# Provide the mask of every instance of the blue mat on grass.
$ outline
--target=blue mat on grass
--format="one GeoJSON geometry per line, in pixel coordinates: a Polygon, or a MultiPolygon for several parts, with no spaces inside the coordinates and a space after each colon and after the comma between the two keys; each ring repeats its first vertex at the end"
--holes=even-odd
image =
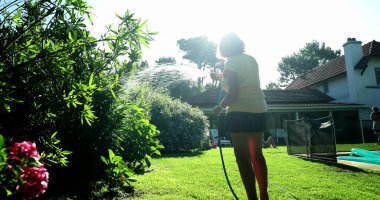
{"type": "Polygon", "coordinates": [[[351,151],[350,156],[338,156],[337,159],[342,160],[352,161],[357,162],[362,162],[371,164],[375,164],[380,165],[380,153],[378,152],[370,151],[363,149],[357,148],[353,148],[351,151]]]}

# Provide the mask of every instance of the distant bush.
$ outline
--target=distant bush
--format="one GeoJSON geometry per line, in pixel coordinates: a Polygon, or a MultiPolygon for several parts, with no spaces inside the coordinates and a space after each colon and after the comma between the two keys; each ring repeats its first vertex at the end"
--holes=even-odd
{"type": "Polygon", "coordinates": [[[184,80],[182,81],[177,82],[179,83],[173,84],[168,86],[168,91],[169,89],[170,96],[181,100],[184,100],[201,93],[201,88],[197,86],[195,82],[190,80],[184,80]]]}
{"type": "MultiPolygon", "coordinates": [[[[159,139],[164,148],[163,152],[184,151],[201,149],[210,147],[209,135],[208,131],[209,125],[209,121],[202,111],[197,108],[193,108],[188,104],[177,99],[174,99],[167,94],[167,92],[158,90],[153,91],[152,89],[147,86],[142,86],[138,87],[133,87],[135,90],[128,89],[130,98],[135,98],[135,101],[141,104],[146,104],[150,106],[151,117],[150,122],[155,125],[160,132],[159,139]]],[[[128,88],[132,88],[130,85],[128,88]]]]}

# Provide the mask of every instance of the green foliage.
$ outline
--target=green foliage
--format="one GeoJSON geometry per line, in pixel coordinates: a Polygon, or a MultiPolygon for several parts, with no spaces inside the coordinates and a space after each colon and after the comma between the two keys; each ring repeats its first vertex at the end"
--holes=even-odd
{"type": "Polygon", "coordinates": [[[142,172],[151,165],[151,157],[154,155],[161,155],[160,151],[163,147],[157,138],[159,134],[159,132],[154,125],[149,122],[149,113],[132,102],[126,99],[122,99],[116,104],[115,104],[113,116],[119,118],[115,120],[118,122],[115,126],[115,130],[112,135],[115,146],[113,148],[117,154],[122,156],[125,160],[128,167],[138,172],[142,172]]]}
{"type": "MultiPolygon", "coordinates": [[[[119,20],[116,25],[107,26],[107,32],[99,38],[94,38],[86,28],[85,19],[92,23],[90,7],[84,0],[42,0],[30,1],[16,0],[6,1],[0,5],[1,22],[0,27],[0,60],[0,122],[3,126],[4,136],[10,141],[23,140],[27,139],[41,143],[42,154],[52,168],[51,175],[57,179],[52,183],[68,185],[67,190],[84,192],[90,181],[102,178],[98,174],[101,163],[99,156],[115,145],[114,135],[118,130],[113,125],[130,116],[116,117],[112,109],[117,102],[122,79],[128,76],[141,65],[141,45],[147,46],[155,33],[146,30],[146,22],[136,18],[133,13],[127,11],[124,15],[118,16],[119,20]],[[68,169],[55,168],[55,165],[66,166],[70,160],[72,166],[68,169]],[[50,135],[59,131],[59,139],[56,134],[50,135]]],[[[140,115],[139,122],[144,121],[145,126],[135,127],[132,131],[141,132],[153,130],[140,115]]],[[[125,151],[138,151],[138,149],[125,149],[125,151]]],[[[136,163],[141,162],[134,158],[136,163]]],[[[128,136],[128,131],[123,133],[128,136]]]]}
{"type": "Polygon", "coordinates": [[[22,180],[20,178],[16,178],[14,177],[19,177],[20,173],[20,167],[16,166],[17,167],[8,168],[7,165],[7,159],[8,155],[7,150],[6,148],[0,148],[0,186],[0,197],[4,198],[6,197],[10,198],[9,197],[15,194],[15,190],[16,186],[22,184],[22,180]]]}
{"type": "Polygon", "coordinates": [[[134,175],[134,171],[132,169],[128,168],[125,162],[121,156],[117,156],[110,148],[108,151],[108,159],[102,156],[101,155],[101,159],[106,166],[106,170],[107,176],[106,182],[111,188],[126,187],[130,186],[132,181],[133,182],[137,180],[138,179],[130,178],[134,175]]]}
{"type": "MultiPolygon", "coordinates": [[[[107,150],[110,158],[101,157],[103,164],[99,168],[104,169],[105,173],[101,175],[102,179],[95,184],[95,188],[102,188],[93,194],[96,199],[106,196],[110,196],[114,197],[126,192],[130,193],[134,190],[131,183],[138,180],[131,177],[134,173],[143,173],[151,164],[151,160],[152,156],[161,154],[160,151],[163,147],[157,139],[159,132],[154,125],[149,122],[149,114],[147,111],[148,108],[146,104],[139,104],[143,107],[136,106],[135,102],[125,98],[118,98],[116,103],[111,106],[108,115],[112,117],[107,120],[108,127],[113,127],[109,130],[110,135],[103,136],[101,142],[95,147],[102,150],[104,155],[107,150]]],[[[100,170],[95,168],[94,172],[100,170]]],[[[96,126],[96,129],[101,128],[96,126]]]]}
{"type": "Polygon", "coordinates": [[[333,50],[329,47],[325,47],[325,43],[321,43],[321,44],[317,41],[313,41],[306,44],[300,51],[289,56],[283,57],[281,62],[278,65],[278,70],[280,73],[280,77],[279,81],[280,81],[282,87],[286,86],[299,77],[307,73],[312,70],[312,69],[340,56],[340,50],[333,50]]]}
{"type": "Polygon", "coordinates": [[[160,57],[159,59],[154,62],[158,65],[165,64],[176,64],[176,59],[173,57],[160,57]]]}
{"type": "Polygon", "coordinates": [[[188,80],[184,80],[177,83],[178,84],[173,84],[168,86],[169,95],[174,98],[180,99],[181,100],[185,100],[191,97],[201,93],[201,88],[198,87],[194,81],[188,80]]]}
{"type": "MultiPolygon", "coordinates": [[[[1,103],[6,111],[9,112],[11,112],[11,108],[10,103],[14,103],[19,102],[17,103],[21,103],[23,102],[12,97],[12,95],[14,92],[15,86],[13,86],[5,82],[3,82],[0,78],[0,99],[1,103]]],[[[1,73],[3,70],[4,69],[0,68],[0,75],[1,77],[1,73]]]]}
{"type": "MultiPolygon", "coordinates": [[[[5,140],[4,142],[4,138],[1,134],[0,137],[0,183],[2,183],[0,187],[0,197],[6,197],[12,195],[13,193],[12,187],[14,187],[17,185],[18,181],[11,178],[10,178],[12,174],[12,171],[7,169],[7,159],[8,155],[7,150],[4,146],[5,140]],[[11,175],[10,173],[11,171],[11,175]]],[[[16,171],[15,171],[16,173],[18,172],[16,171]]]]}
{"type": "Polygon", "coordinates": [[[281,90],[281,88],[279,84],[278,83],[270,82],[266,85],[266,90],[281,90]]]}
{"type": "Polygon", "coordinates": [[[139,65],[140,70],[141,69],[148,68],[149,66],[149,64],[147,60],[143,60],[145,61],[141,61],[139,65]]]}
{"type": "Polygon", "coordinates": [[[216,57],[216,44],[213,42],[208,40],[208,38],[204,36],[199,36],[201,37],[197,37],[186,39],[181,39],[177,41],[177,45],[181,51],[182,51],[186,54],[182,57],[188,60],[196,64],[197,64],[198,68],[204,70],[207,68],[213,69],[216,67],[216,63],[220,62],[221,60],[216,57]]]}
{"type": "Polygon", "coordinates": [[[0,150],[2,148],[5,142],[4,143],[4,138],[1,134],[0,137],[0,150]]]}
{"type": "Polygon", "coordinates": [[[138,103],[143,105],[146,104],[150,106],[151,119],[150,122],[155,125],[160,132],[159,139],[162,144],[165,147],[164,152],[196,150],[209,147],[210,143],[208,134],[209,122],[207,118],[199,108],[192,108],[189,104],[182,102],[178,99],[174,99],[160,90],[153,90],[148,87],[141,86],[132,90],[128,88],[130,98],[135,98],[138,103]]]}
{"type": "Polygon", "coordinates": [[[54,132],[50,137],[41,137],[42,144],[42,148],[45,150],[41,152],[41,157],[44,161],[44,165],[50,166],[59,165],[66,168],[69,161],[67,156],[73,153],[71,152],[73,151],[64,150],[58,146],[61,141],[56,137],[56,136],[58,132],[54,132]]]}

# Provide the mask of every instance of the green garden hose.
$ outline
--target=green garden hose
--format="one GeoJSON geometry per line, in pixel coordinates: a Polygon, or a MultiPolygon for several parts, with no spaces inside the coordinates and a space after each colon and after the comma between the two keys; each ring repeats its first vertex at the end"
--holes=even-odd
{"type": "Polygon", "coordinates": [[[220,152],[221,159],[224,173],[229,187],[232,193],[236,200],[238,200],[238,198],[231,185],[226,171],[224,160],[222,151],[222,147],[219,135],[218,138],[218,144],[220,152]]]}
{"type": "MultiPolygon", "coordinates": [[[[221,159],[222,163],[223,169],[227,183],[232,193],[236,200],[238,200],[238,198],[232,187],[227,174],[224,161],[222,150],[222,147],[220,139],[219,132],[218,133],[218,144],[220,152],[221,159]]],[[[221,102],[224,97],[226,93],[222,90],[221,89],[217,98],[217,105],[221,102]]],[[[218,115],[219,125],[220,125],[222,120],[221,119],[220,115],[218,115]]]]}

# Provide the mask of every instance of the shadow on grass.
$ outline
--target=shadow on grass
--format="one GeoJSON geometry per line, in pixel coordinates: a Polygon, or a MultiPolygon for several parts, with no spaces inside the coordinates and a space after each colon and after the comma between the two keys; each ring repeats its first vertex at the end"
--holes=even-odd
{"type": "Polygon", "coordinates": [[[347,165],[340,163],[339,163],[332,161],[323,160],[319,159],[315,159],[298,156],[294,156],[306,161],[322,164],[339,168],[345,170],[347,170],[355,172],[359,172],[368,174],[372,174],[380,176],[380,173],[378,172],[365,169],[359,168],[353,166],[347,165]]]}
{"type": "Polygon", "coordinates": [[[163,152],[161,156],[157,156],[153,157],[156,159],[165,158],[170,158],[187,157],[192,157],[199,156],[205,153],[203,152],[209,150],[207,149],[203,150],[199,150],[189,151],[184,151],[168,152],[163,152]]]}

